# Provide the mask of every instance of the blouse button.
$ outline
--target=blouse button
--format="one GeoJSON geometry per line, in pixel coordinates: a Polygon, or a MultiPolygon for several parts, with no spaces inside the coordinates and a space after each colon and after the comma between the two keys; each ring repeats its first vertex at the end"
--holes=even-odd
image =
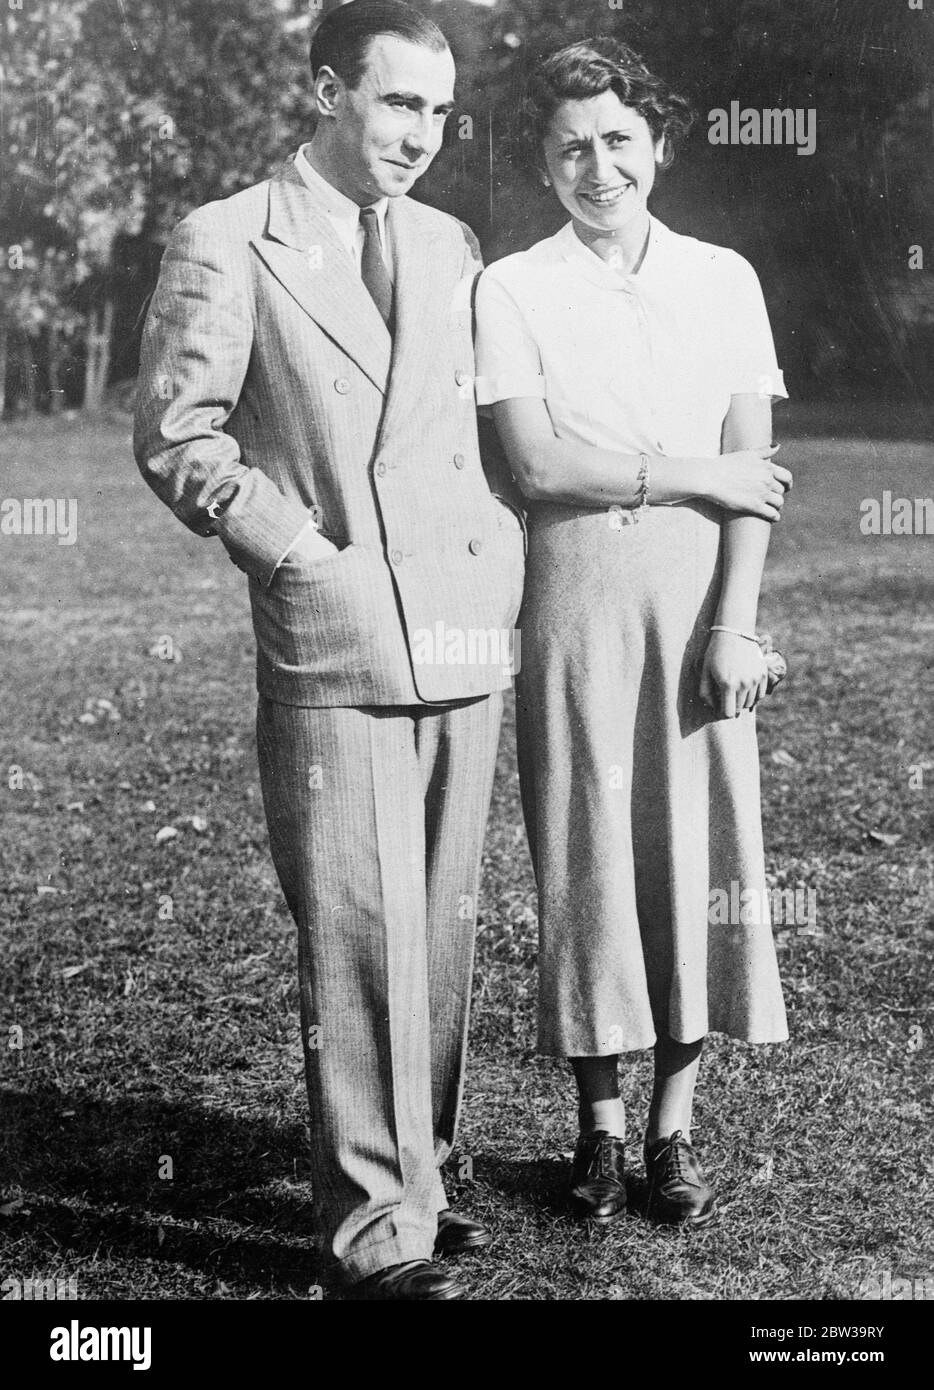
{"type": "Polygon", "coordinates": [[[340,377],[334,381],[334,389],[340,394],[347,394],[351,388],[350,383],[346,378],[340,377]]]}
{"type": "Polygon", "coordinates": [[[384,461],[380,460],[375,466],[375,471],[377,475],[381,477],[385,475],[387,466],[384,461]]]}
{"type": "Polygon", "coordinates": [[[456,469],[463,469],[466,461],[465,456],[459,452],[453,456],[453,462],[456,469]]]}
{"type": "Polygon", "coordinates": [[[471,375],[467,371],[460,369],[455,374],[455,382],[460,387],[467,385],[471,380],[471,375]]]}
{"type": "Polygon", "coordinates": [[[482,540],[474,538],[470,540],[468,548],[471,554],[475,556],[479,555],[482,549],[482,540]]]}
{"type": "Polygon", "coordinates": [[[398,550],[393,550],[390,558],[393,565],[397,566],[401,565],[403,558],[402,552],[398,550]]]}

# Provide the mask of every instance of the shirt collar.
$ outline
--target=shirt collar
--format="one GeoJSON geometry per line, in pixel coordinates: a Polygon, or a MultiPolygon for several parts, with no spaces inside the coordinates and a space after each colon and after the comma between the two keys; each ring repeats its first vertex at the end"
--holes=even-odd
{"type": "Polygon", "coordinates": [[[577,236],[573,222],[567,223],[555,236],[556,247],[563,260],[572,264],[591,282],[607,288],[634,294],[648,285],[663,262],[673,233],[650,213],[648,245],[639,271],[634,274],[622,274],[609,265],[577,236]]]}
{"type": "MultiPolygon", "coordinates": [[[[319,199],[325,214],[334,224],[348,248],[353,246],[360,220],[361,207],[337,189],[314,168],[306,154],[307,144],[299,148],[294,157],[295,167],[308,188],[319,199]]],[[[372,204],[376,211],[382,241],[384,246],[386,242],[386,220],[389,198],[383,197],[372,204]]]]}

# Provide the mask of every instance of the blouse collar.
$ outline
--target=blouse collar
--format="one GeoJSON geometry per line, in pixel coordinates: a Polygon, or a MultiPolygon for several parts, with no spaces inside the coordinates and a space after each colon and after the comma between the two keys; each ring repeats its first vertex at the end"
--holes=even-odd
{"type": "Polygon", "coordinates": [[[575,232],[573,222],[567,223],[556,235],[554,239],[560,258],[569,263],[590,282],[604,288],[635,294],[649,285],[655,277],[664,259],[665,250],[673,235],[665,225],[649,213],[649,228],[648,243],[641,267],[636,273],[623,274],[610,266],[594,251],[582,242],[575,232]]]}

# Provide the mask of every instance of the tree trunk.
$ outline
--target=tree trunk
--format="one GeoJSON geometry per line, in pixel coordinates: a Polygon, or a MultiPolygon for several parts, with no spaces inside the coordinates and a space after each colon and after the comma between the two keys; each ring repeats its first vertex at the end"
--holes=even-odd
{"type": "Polygon", "coordinates": [[[57,325],[49,324],[47,332],[47,364],[49,399],[49,414],[54,415],[60,413],[63,403],[63,392],[60,386],[60,367],[61,345],[59,331],[57,325]]]}
{"type": "Polygon", "coordinates": [[[84,399],[84,410],[93,413],[100,412],[109,373],[111,336],[114,314],[114,303],[112,295],[108,292],[102,305],[92,311],[87,332],[87,354],[84,399]]]}
{"type": "Polygon", "coordinates": [[[6,378],[8,355],[8,328],[6,322],[0,322],[0,421],[4,415],[6,403],[6,378]]]}
{"type": "Polygon", "coordinates": [[[17,393],[13,406],[13,410],[17,416],[27,417],[34,412],[36,403],[36,389],[38,368],[35,355],[33,338],[23,329],[19,329],[16,334],[19,379],[17,393]]]}

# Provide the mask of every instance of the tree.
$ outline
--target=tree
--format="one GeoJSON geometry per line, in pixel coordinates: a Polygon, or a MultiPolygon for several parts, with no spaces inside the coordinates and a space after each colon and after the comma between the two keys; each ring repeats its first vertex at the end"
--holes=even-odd
{"type": "Polygon", "coordinates": [[[111,252],[116,234],[139,229],[146,207],[146,168],[140,136],[151,127],[157,114],[152,102],[130,93],[118,68],[101,68],[83,41],[90,0],[34,0],[28,10],[7,12],[5,21],[3,173],[0,218],[8,243],[28,247],[17,269],[17,292],[4,304],[5,328],[18,327],[34,338],[45,329],[51,380],[58,380],[58,344],[82,318],[87,326],[88,360],[85,404],[90,410],[99,407],[107,373],[110,340],[106,330],[113,313],[109,282],[111,252]]]}
{"type": "Polygon", "coordinates": [[[5,244],[26,248],[14,273],[19,277],[1,315],[0,348],[10,330],[45,336],[51,378],[57,377],[56,350],[63,337],[83,320],[86,364],[84,404],[90,411],[99,408],[108,378],[114,306],[114,247],[119,239],[142,235],[159,241],[188,209],[263,177],[282,156],[284,140],[307,119],[307,98],[301,84],[302,40],[288,29],[274,0],[179,0],[170,7],[160,0],[30,0],[29,8],[4,14],[2,191],[0,217],[5,244]],[[50,250],[63,251],[51,271],[50,250]]]}
{"type": "Polygon", "coordinates": [[[268,175],[297,138],[306,138],[310,109],[304,34],[288,23],[285,8],[273,0],[141,0],[125,4],[126,24],[117,26],[113,0],[89,0],[84,26],[84,42],[100,69],[115,71],[139,108],[149,113],[150,123],[131,127],[137,142],[133,156],[145,166],[142,233],[162,242],[175,222],[194,207],[229,194],[268,175]]]}
{"type": "Polygon", "coordinates": [[[753,260],[767,288],[774,323],[799,390],[862,392],[869,386],[911,389],[918,370],[906,358],[905,302],[923,323],[931,292],[917,274],[906,286],[908,247],[930,238],[932,191],[930,150],[934,29],[909,7],[862,0],[814,8],[813,0],[706,0],[701,4],[630,0],[611,9],[601,0],[500,0],[491,14],[490,51],[473,102],[495,131],[487,194],[493,213],[481,230],[487,251],[503,255],[548,234],[564,219],[551,200],[536,199],[533,184],[503,158],[525,74],[538,55],[594,33],[616,33],[641,52],[672,86],[691,98],[699,114],[697,129],[677,167],[659,182],[655,208],[679,230],[738,249],[753,260]],[[715,147],[707,140],[709,112],[734,100],[752,108],[806,108],[817,112],[818,149],[812,157],[799,157],[789,149],[715,147]]]}

